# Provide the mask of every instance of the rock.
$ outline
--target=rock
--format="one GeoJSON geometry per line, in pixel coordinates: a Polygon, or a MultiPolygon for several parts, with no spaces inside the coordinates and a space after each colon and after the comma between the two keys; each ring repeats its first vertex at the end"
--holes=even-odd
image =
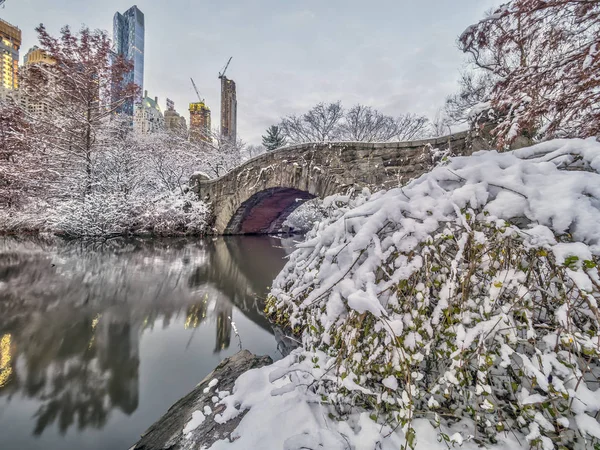
{"type": "Polygon", "coordinates": [[[213,371],[200,382],[194,390],[171,406],[168,411],[143,434],[141,438],[130,450],[176,450],[208,448],[217,440],[228,439],[246,413],[244,413],[224,424],[219,424],[212,420],[215,414],[219,414],[224,407],[219,407],[211,400],[217,390],[232,392],[235,381],[242,374],[250,369],[264,366],[273,363],[269,356],[256,356],[244,349],[235,355],[222,361],[213,371]],[[193,430],[188,433],[183,432],[186,425],[198,423],[203,416],[207,417],[193,430]],[[205,407],[211,408],[207,416],[205,407]],[[214,379],[218,380],[215,385],[214,379]]]}

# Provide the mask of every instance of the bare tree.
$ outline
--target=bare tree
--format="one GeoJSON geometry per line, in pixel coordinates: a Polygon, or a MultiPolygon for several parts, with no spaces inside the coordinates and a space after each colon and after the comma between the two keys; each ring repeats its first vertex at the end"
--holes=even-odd
{"type": "Polygon", "coordinates": [[[469,55],[473,64],[492,77],[493,83],[489,100],[498,117],[495,131],[499,148],[505,146],[522,134],[536,134],[541,138],[585,136],[597,135],[600,131],[600,50],[600,0],[514,0],[499,7],[478,23],[469,27],[459,38],[461,49],[469,55]]]}
{"type": "Polygon", "coordinates": [[[339,132],[339,124],[343,117],[344,112],[340,101],[331,104],[319,103],[308,112],[300,116],[293,115],[284,118],[279,126],[290,143],[315,142],[325,142],[337,139],[339,132]]]}
{"type": "Polygon", "coordinates": [[[369,106],[357,105],[345,112],[340,101],[329,104],[319,103],[307,113],[301,116],[289,116],[283,119],[279,126],[290,143],[325,142],[338,140],[343,141],[361,141],[366,142],[398,140],[403,141],[426,137],[429,132],[429,121],[426,117],[413,114],[405,114],[395,118],[388,116],[369,106]]]}
{"type": "Polygon", "coordinates": [[[439,137],[451,134],[452,132],[451,125],[451,121],[445,113],[443,109],[438,110],[434,119],[431,123],[430,130],[431,128],[431,135],[434,137],[439,137]]]}
{"type": "Polygon", "coordinates": [[[444,108],[444,114],[450,124],[455,125],[470,124],[474,118],[481,110],[482,105],[485,110],[485,103],[489,101],[494,82],[493,81],[492,74],[486,71],[480,70],[462,71],[459,83],[459,90],[457,93],[447,97],[444,108]]]}
{"type": "Polygon", "coordinates": [[[255,157],[265,153],[267,152],[267,148],[265,146],[261,145],[246,145],[242,152],[242,160],[244,161],[255,157]]]}
{"type": "Polygon", "coordinates": [[[397,132],[396,135],[397,140],[402,141],[407,141],[424,138],[428,136],[430,132],[429,127],[429,120],[426,116],[422,116],[415,114],[408,113],[400,116],[396,119],[397,132]]]}
{"type": "Polygon", "coordinates": [[[393,117],[384,115],[372,107],[361,105],[356,105],[346,112],[344,119],[339,128],[339,139],[343,140],[363,142],[388,141],[394,139],[398,134],[399,129],[398,124],[393,117]]]}

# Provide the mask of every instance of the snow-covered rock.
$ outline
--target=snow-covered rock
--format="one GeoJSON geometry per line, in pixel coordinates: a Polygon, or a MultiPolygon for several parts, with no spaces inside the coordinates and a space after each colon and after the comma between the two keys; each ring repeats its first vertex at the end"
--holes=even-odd
{"type": "Polygon", "coordinates": [[[238,418],[225,423],[215,422],[215,417],[225,409],[223,405],[214,405],[211,399],[218,388],[228,396],[237,378],[245,372],[251,369],[263,366],[272,362],[270,358],[266,356],[261,357],[253,355],[247,350],[243,350],[235,355],[222,361],[215,369],[200,382],[194,390],[174,404],[167,413],[149,428],[142,437],[130,450],[186,450],[207,448],[214,442],[220,439],[227,439],[236,428],[244,415],[245,411],[241,411],[238,418]]]}

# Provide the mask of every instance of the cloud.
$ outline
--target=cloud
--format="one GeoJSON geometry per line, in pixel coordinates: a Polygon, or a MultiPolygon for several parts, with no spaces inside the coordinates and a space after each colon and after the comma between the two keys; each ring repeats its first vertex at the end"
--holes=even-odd
{"type": "MultiPolygon", "coordinates": [[[[238,85],[238,135],[252,143],[259,143],[263,131],[282,116],[304,112],[316,103],[340,100],[348,107],[359,102],[373,106],[388,114],[414,112],[433,116],[446,97],[455,90],[458,73],[464,59],[456,47],[456,37],[470,24],[480,19],[485,10],[501,2],[497,0],[462,0],[453,2],[394,0],[310,0],[283,2],[279,0],[231,0],[226,3],[191,0],[172,0],[168,4],[151,0],[135,0],[146,19],[145,89],[163,105],[166,97],[173,99],[179,111],[187,116],[187,103],[197,100],[188,78],[192,76],[213,112],[213,124],[219,124],[220,86],[217,75],[229,57],[234,56],[228,74],[238,85]]],[[[23,55],[35,42],[34,27],[42,21],[55,33],[67,22],[77,29],[83,21],[91,27],[111,30],[114,11],[123,11],[131,5],[118,0],[83,2],[79,0],[55,0],[49,9],[47,0],[7,1],[3,17],[23,29],[23,55]]]]}

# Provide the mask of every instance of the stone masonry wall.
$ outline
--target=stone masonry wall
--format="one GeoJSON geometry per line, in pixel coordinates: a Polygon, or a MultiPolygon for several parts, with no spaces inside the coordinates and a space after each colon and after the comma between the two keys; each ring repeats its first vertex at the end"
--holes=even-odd
{"type": "Polygon", "coordinates": [[[313,196],[323,198],[332,194],[345,192],[350,187],[368,187],[373,190],[385,189],[402,185],[432,168],[435,160],[442,151],[449,150],[452,155],[467,155],[486,146],[482,142],[470,141],[468,132],[460,132],[446,137],[408,142],[378,143],[362,143],[350,142],[295,145],[264,154],[252,159],[220,178],[211,180],[200,177],[193,178],[191,182],[192,188],[201,198],[212,204],[213,218],[213,231],[218,234],[240,234],[245,217],[256,207],[261,193],[266,190],[271,196],[284,189],[289,195],[295,195],[304,200],[313,196]]]}

